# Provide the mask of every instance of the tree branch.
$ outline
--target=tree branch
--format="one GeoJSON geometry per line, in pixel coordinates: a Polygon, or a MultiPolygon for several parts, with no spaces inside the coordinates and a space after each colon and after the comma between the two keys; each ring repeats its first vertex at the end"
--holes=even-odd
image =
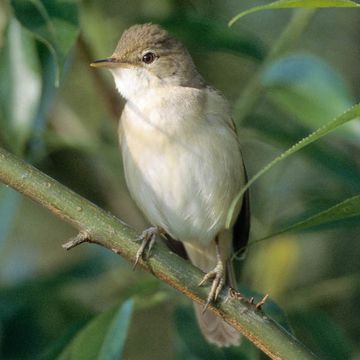
{"type": "MultiPolygon", "coordinates": [[[[4,150],[0,148],[0,181],[12,187],[47,208],[54,214],[73,225],[81,233],[65,245],[65,249],[69,249],[85,241],[96,243],[109,249],[133,262],[139,245],[134,240],[138,235],[135,231],[114,216],[106,212],[46,175],[4,150]]],[[[273,359],[287,359],[296,360],[313,359],[314,357],[299,341],[268,317],[254,305],[242,300],[231,288],[226,288],[222,291],[217,306],[210,305],[208,311],[212,311],[220,316],[244,335],[258,347],[273,359]]],[[[205,304],[209,288],[197,286],[203,275],[201,271],[177,255],[169,251],[165,245],[159,242],[154,250],[153,254],[147,262],[140,260],[139,265],[182,293],[191,299],[201,304],[205,304]]]]}

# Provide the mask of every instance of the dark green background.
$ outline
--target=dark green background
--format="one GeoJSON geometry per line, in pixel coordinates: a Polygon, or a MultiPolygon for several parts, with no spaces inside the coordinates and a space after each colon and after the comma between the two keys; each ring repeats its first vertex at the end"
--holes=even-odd
{"type": "MultiPolygon", "coordinates": [[[[187,45],[201,74],[227,97],[233,106],[245,159],[250,177],[292,144],[360,100],[360,9],[319,9],[301,36],[281,57],[268,64],[258,81],[263,89],[254,107],[241,122],[235,106],[248,83],[253,78],[295,12],[288,10],[261,12],[245,17],[229,29],[226,23],[240,11],[253,5],[252,1],[214,1],[138,0],[65,2],[38,0],[49,12],[51,27],[39,17],[29,1],[13,0],[0,3],[0,144],[138,229],[143,230],[146,223],[132,203],[125,186],[116,134],[117,121],[124,103],[116,93],[111,76],[104,70],[93,70],[89,66],[90,61],[111,55],[123,30],[135,23],[149,21],[161,23],[187,45]],[[56,77],[60,87],[54,87],[56,77]]],[[[133,310],[127,334],[126,320],[131,311],[123,312],[118,330],[125,331],[123,359],[261,359],[263,355],[245,340],[240,349],[219,350],[205,343],[196,327],[191,302],[167,286],[139,270],[133,272],[130,265],[110,252],[93,245],[84,245],[67,253],[60,246],[76,233],[72,228],[35,204],[0,184],[0,359],[65,358],[106,358],[98,353],[119,305],[125,300],[133,299],[133,310]]],[[[360,260],[359,216],[338,222],[332,222],[307,231],[284,234],[250,246],[242,272],[240,285],[245,293],[270,294],[272,300],[264,310],[284,323],[288,322],[295,335],[323,359],[355,359],[360,356],[360,260]]],[[[263,237],[358,194],[360,190],[360,123],[355,120],[278,165],[252,186],[252,241],[263,237]]]]}

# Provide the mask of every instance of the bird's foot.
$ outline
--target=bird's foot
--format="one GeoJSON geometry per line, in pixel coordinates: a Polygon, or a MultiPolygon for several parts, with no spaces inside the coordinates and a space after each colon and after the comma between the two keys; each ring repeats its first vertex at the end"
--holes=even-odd
{"type": "Polygon", "coordinates": [[[207,282],[211,280],[212,284],[211,289],[208,295],[208,297],[203,309],[203,312],[205,312],[210,303],[216,301],[219,294],[225,283],[225,275],[224,266],[220,258],[218,261],[216,267],[205,275],[199,284],[199,286],[201,286],[207,282]]]}
{"type": "Polygon", "coordinates": [[[156,226],[147,229],[143,231],[143,233],[135,240],[140,241],[141,241],[141,245],[136,254],[135,260],[134,264],[133,269],[135,269],[140,259],[142,259],[146,260],[149,258],[150,252],[155,242],[156,238],[158,235],[163,236],[165,236],[163,230],[156,226]]]}

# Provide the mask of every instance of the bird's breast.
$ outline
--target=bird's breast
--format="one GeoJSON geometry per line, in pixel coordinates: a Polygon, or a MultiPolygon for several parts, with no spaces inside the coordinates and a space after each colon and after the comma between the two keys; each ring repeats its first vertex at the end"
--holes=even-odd
{"type": "Polygon", "coordinates": [[[242,181],[241,160],[236,140],[223,128],[217,129],[205,123],[200,111],[195,106],[177,106],[177,111],[165,101],[163,106],[155,110],[129,103],[125,106],[120,125],[120,138],[126,181],[131,194],[139,207],[152,224],[161,226],[175,238],[184,241],[201,241],[205,243],[210,242],[224,226],[226,213],[232,199],[239,190],[242,181]],[[234,171],[235,165],[240,171],[234,171]]]}

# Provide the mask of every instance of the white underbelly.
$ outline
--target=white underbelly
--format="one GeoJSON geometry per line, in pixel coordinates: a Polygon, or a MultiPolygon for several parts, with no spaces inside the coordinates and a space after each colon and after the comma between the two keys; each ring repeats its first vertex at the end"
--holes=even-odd
{"type": "Polygon", "coordinates": [[[241,159],[235,150],[231,155],[225,150],[224,159],[219,158],[219,149],[209,141],[187,142],[187,146],[171,141],[160,146],[156,143],[140,145],[138,140],[124,137],[122,141],[122,150],[126,181],[131,194],[140,209],[152,224],[163,228],[176,239],[187,242],[198,241],[207,244],[224,228],[225,220],[230,204],[243,183],[243,177],[241,159]],[[225,159],[230,156],[235,157],[231,159],[225,159]]]}

